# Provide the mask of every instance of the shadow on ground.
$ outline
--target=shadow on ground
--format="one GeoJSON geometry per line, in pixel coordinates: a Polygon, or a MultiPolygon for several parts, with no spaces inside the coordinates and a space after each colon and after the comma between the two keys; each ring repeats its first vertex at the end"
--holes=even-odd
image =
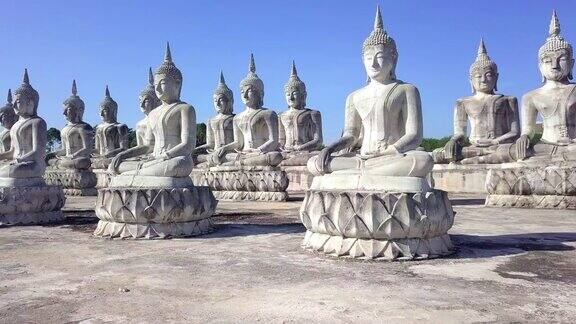
{"type": "Polygon", "coordinates": [[[471,235],[462,234],[450,235],[453,243],[456,246],[458,251],[451,258],[481,258],[519,254],[530,251],[570,251],[576,249],[572,246],[563,243],[576,241],[576,233],[567,232],[561,233],[542,233],[512,234],[491,236],[471,235]]]}
{"type": "Polygon", "coordinates": [[[452,206],[465,206],[480,205],[484,205],[485,203],[485,199],[471,198],[456,198],[454,199],[450,199],[452,206]]]}

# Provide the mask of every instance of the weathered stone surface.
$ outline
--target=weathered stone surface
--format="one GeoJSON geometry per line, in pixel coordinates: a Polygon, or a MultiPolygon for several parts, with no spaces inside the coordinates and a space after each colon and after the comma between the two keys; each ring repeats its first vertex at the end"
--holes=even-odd
{"type": "Polygon", "coordinates": [[[50,167],[45,170],[44,178],[47,184],[57,186],[62,186],[66,195],[96,196],[97,192],[95,188],[97,182],[97,176],[92,170],[68,169],[61,169],[50,167]]]}
{"type": "Polygon", "coordinates": [[[103,237],[118,238],[164,238],[199,235],[210,232],[213,228],[210,218],[216,208],[217,202],[209,188],[200,186],[187,188],[159,188],[155,189],[133,188],[107,188],[99,190],[96,211],[96,215],[100,220],[94,235],[103,237]]]}
{"type": "Polygon", "coordinates": [[[306,166],[280,166],[280,169],[285,172],[288,179],[289,184],[286,190],[289,191],[303,191],[309,189],[312,183],[314,177],[309,171],[306,166]]]}
{"type": "Polygon", "coordinates": [[[432,258],[452,253],[452,246],[447,232],[454,222],[454,214],[446,193],[442,191],[435,191],[418,193],[370,192],[362,192],[358,191],[342,192],[309,190],[300,209],[300,216],[303,223],[308,230],[304,242],[305,248],[337,256],[389,260],[432,258]]]}
{"type": "Polygon", "coordinates": [[[485,164],[483,165],[478,164],[472,165],[448,164],[435,164],[431,174],[433,184],[434,188],[452,193],[486,193],[486,179],[489,169],[498,168],[498,165],[485,164]]]}
{"type": "Polygon", "coordinates": [[[288,185],[288,179],[286,173],[277,167],[231,167],[221,166],[211,168],[207,170],[196,169],[191,176],[195,184],[207,185],[214,191],[214,195],[220,200],[249,200],[272,201],[284,201],[288,196],[286,192],[288,185]]]}
{"type": "Polygon", "coordinates": [[[93,171],[96,177],[96,183],[95,188],[97,189],[107,188],[110,182],[111,176],[107,169],[93,169],[93,171]]]}
{"type": "Polygon", "coordinates": [[[486,206],[496,206],[526,208],[574,209],[576,209],[576,168],[572,165],[567,165],[559,166],[555,165],[538,167],[528,166],[521,164],[514,164],[510,166],[500,169],[493,169],[488,172],[486,183],[486,189],[489,194],[486,201],[486,206]]]}
{"type": "Polygon", "coordinates": [[[61,186],[41,185],[30,187],[0,187],[0,225],[17,225],[40,224],[59,221],[64,219],[61,209],[64,205],[66,199],[61,186]]]}

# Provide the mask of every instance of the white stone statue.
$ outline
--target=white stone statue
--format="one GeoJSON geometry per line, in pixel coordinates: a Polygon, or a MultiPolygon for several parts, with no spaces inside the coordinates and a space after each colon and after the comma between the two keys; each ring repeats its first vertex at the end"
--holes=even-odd
{"type": "Polygon", "coordinates": [[[233,117],[233,125],[234,141],[228,144],[222,146],[215,150],[208,159],[211,165],[262,166],[276,166],[282,161],[282,156],[278,148],[278,119],[277,114],[273,111],[263,107],[264,91],[264,85],[262,81],[256,73],[256,68],[253,55],[251,54],[249,70],[247,77],[241,81],[240,88],[243,102],[246,106],[245,110],[233,117]]]}
{"type": "Polygon", "coordinates": [[[83,101],[77,94],[77,90],[76,81],[74,80],[72,86],[72,93],[70,97],[63,102],[64,114],[67,120],[67,124],[61,131],[61,139],[62,149],[58,151],[48,154],[48,164],[54,168],[67,169],[88,170],[91,165],[90,157],[93,151],[94,134],[93,129],[89,124],[83,121],[83,116],[85,109],[85,105],[83,101]]]}
{"type": "Polygon", "coordinates": [[[321,112],[306,107],[306,102],[307,94],[305,85],[298,76],[295,64],[293,61],[290,78],[284,87],[285,96],[289,109],[279,115],[279,143],[284,159],[281,164],[282,166],[299,165],[305,165],[310,157],[317,154],[323,143],[321,112]]]}
{"type": "Polygon", "coordinates": [[[322,150],[319,155],[308,160],[308,168],[315,176],[300,209],[300,217],[307,230],[303,245],[308,249],[338,256],[388,260],[430,258],[449,254],[453,250],[447,231],[452,226],[454,215],[446,193],[430,188],[425,178],[432,169],[433,161],[429,153],[417,150],[422,140],[422,116],[419,92],[415,86],[398,80],[395,73],[398,54],[395,42],[384,29],[378,7],[373,31],[364,42],[363,51],[364,67],[370,79],[369,84],[347,96],[344,132],[342,138],[322,150]],[[360,153],[334,154],[339,151],[355,147],[358,140],[360,144],[360,153]]]}
{"type": "Polygon", "coordinates": [[[340,139],[324,148],[317,157],[312,157],[308,162],[310,172],[318,176],[340,170],[361,170],[367,172],[374,171],[380,175],[395,176],[425,177],[433,168],[433,160],[428,153],[417,150],[422,140],[423,127],[420,96],[417,88],[396,78],[395,71],[398,55],[394,40],[383,30],[381,18],[378,13],[373,32],[363,46],[363,63],[370,80],[367,85],[349,95],[346,102],[344,133],[340,139]],[[360,152],[333,157],[333,153],[350,148],[356,145],[360,141],[360,152]]]}
{"type": "Polygon", "coordinates": [[[214,92],[213,99],[214,107],[218,114],[209,119],[206,126],[206,143],[196,148],[197,155],[197,159],[200,164],[197,166],[201,168],[208,166],[207,160],[211,153],[225,145],[232,143],[234,140],[234,132],[233,119],[234,121],[233,106],[234,102],[232,90],[226,85],[223,73],[221,71],[220,80],[218,85],[214,92]],[[207,154],[199,153],[205,150],[207,154]]]}
{"type": "Polygon", "coordinates": [[[104,121],[95,127],[95,146],[94,155],[92,159],[92,168],[107,168],[112,158],[119,153],[127,149],[129,145],[128,141],[128,127],[124,124],[117,122],[117,116],[118,104],[111,98],[108,86],[106,86],[105,97],[100,106],[100,113],[104,121]]]}
{"type": "Polygon", "coordinates": [[[11,146],[10,131],[13,126],[18,120],[18,115],[15,113],[14,108],[12,101],[12,97],[11,90],[8,90],[7,102],[4,107],[0,108],[0,123],[4,129],[0,133],[0,152],[5,152],[9,151],[11,146]]]}
{"type": "Polygon", "coordinates": [[[141,111],[145,114],[145,117],[136,124],[136,133],[137,145],[144,145],[145,141],[145,136],[147,128],[148,118],[149,113],[154,109],[159,106],[160,106],[161,102],[156,95],[154,87],[154,77],[152,72],[152,68],[149,68],[149,72],[148,85],[140,94],[139,98],[140,106],[141,111]]]}
{"type": "Polygon", "coordinates": [[[512,143],[520,136],[520,125],[517,100],[515,97],[495,93],[499,76],[497,66],[488,55],[483,40],[481,40],[475,62],[470,67],[469,76],[473,92],[472,96],[457,100],[454,110],[454,134],[450,140],[443,149],[434,152],[435,163],[445,163],[461,161],[462,164],[488,163],[498,163],[498,159],[490,159],[486,160],[483,156],[496,152],[499,145],[506,143],[512,143]],[[471,146],[463,146],[467,138],[471,146]],[[467,134],[467,126],[470,122],[470,135],[467,134]]]}
{"type": "Polygon", "coordinates": [[[0,160],[10,160],[10,162],[0,165],[0,225],[26,224],[43,223],[63,220],[61,209],[65,200],[63,190],[58,186],[47,186],[42,177],[46,168],[45,159],[46,155],[47,129],[45,121],[37,115],[39,99],[39,94],[30,84],[27,69],[25,71],[22,85],[14,93],[14,109],[19,117],[18,121],[10,128],[11,145],[9,150],[0,153],[0,160]]]}
{"type": "Polygon", "coordinates": [[[140,145],[119,153],[112,159],[108,170],[113,174],[108,187],[99,190],[96,214],[100,220],[94,235],[106,237],[135,238],[172,237],[196,235],[206,233],[213,229],[211,218],[216,206],[216,200],[208,187],[194,186],[190,176],[193,166],[192,155],[196,141],[196,117],[194,107],[180,100],[183,79],[182,74],[173,62],[169,45],[167,45],[164,62],[154,73],[154,89],[161,104],[149,112],[144,139],[140,145]],[[148,156],[142,160],[133,158],[148,156]],[[126,208],[117,208],[117,206],[131,206],[126,208]]]}

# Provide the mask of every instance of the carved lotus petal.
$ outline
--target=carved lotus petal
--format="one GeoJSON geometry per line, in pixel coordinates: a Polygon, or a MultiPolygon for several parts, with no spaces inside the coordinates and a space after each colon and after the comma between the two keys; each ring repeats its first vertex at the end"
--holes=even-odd
{"type": "Polygon", "coordinates": [[[365,256],[372,259],[375,258],[381,254],[382,252],[387,246],[388,241],[383,241],[368,239],[359,239],[358,242],[365,256]]]}
{"type": "MultiPolygon", "coordinates": [[[[344,230],[348,225],[348,224],[355,215],[355,211],[351,201],[348,195],[344,193],[340,193],[336,198],[332,212],[334,222],[337,226],[340,232],[343,233],[346,231],[344,230]]],[[[354,235],[350,237],[355,237],[354,235]]]]}
{"type": "Polygon", "coordinates": [[[324,204],[323,197],[321,193],[314,192],[310,197],[307,210],[308,210],[311,217],[310,221],[313,227],[311,228],[316,229],[317,225],[319,221],[320,217],[326,215],[324,204]]]}
{"type": "Polygon", "coordinates": [[[367,238],[372,238],[371,232],[366,225],[358,215],[354,215],[343,230],[342,233],[344,237],[367,238]]]}
{"type": "Polygon", "coordinates": [[[332,235],[341,235],[341,234],[333,223],[327,216],[327,214],[323,214],[320,218],[318,223],[317,230],[320,233],[324,233],[332,235]]]}
{"type": "Polygon", "coordinates": [[[371,194],[367,194],[364,200],[361,204],[362,208],[361,209],[360,216],[370,231],[374,233],[378,228],[381,223],[385,222],[386,219],[390,218],[390,216],[383,200],[381,200],[377,195],[371,194]]]}

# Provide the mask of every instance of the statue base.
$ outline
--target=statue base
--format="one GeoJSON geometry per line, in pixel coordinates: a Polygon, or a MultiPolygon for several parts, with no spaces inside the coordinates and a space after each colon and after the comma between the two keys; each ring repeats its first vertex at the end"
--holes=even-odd
{"type": "Polygon", "coordinates": [[[193,171],[191,176],[195,181],[195,183],[206,184],[213,190],[215,196],[220,200],[245,201],[285,201],[288,196],[286,190],[289,182],[286,173],[277,167],[231,166],[219,166],[204,170],[193,171]]]}
{"type": "Polygon", "coordinates": [[[555,165],[548,165],[536,166],[528,160],[526,163],[522,162],[505,164],[499,169],[493,169],[489,171],[486,181],[486,187],[489,194],[486,199],[486,206],[526,208],[563,209],[576,209],[576,163],[566,163],[555,165]]]}
{"type": "Polygon", "coordinates": [[[100,189],[108,187],[109,183],[110,183],[111,175],[109,174],[107,169],[93,169],[93,171],[96,176],[96,183],[95,187],[96,189],[100,189]]]}
{"type": "MultiPolygon", "coordinates": [[[[134,185],[129,187],[116,185],[125,181],[122,176],[116,176],[111,179],[110,187],[98,190],[98,197],[95,212],[100,221],[93,235],[101,237],[146,239],[184,237],[205,234],[210,232],[214,229],[211,218],[216,208],[217,202],[209,187],[204,186],[194,186],[190,178],[183,179],[173,178],[174,187],[162,186],[153,187],[149,185],[154,182],[154,177],[143,177],[142,186],[134,185]]],[[[157,183],[167,183],[169,179],[165,177],[158,177],[157,183]]]]}
{"type": "Polygon", "coordinates": [[[471,164],[467,165],[455,164],[435,164],[433,169],[430,174],[432,178],[434,188],[451,193],[486,193],[486,189],[485,185],[488,171],[493,168],[499,168],[501,165],[491,164],[471,164]]]}
{"type": "Polygon", "coordinates": [[[26,225],[43,224],[57,222],[64,220],[64,216],[61,210],[66,200],[62,187],[49,185],[42,183],[34,186],[4,187],[0,187],[0,225],[26,225]]]}
{"type": "Polygon", "coordinates": [[[300,210],[300,217],[307,231],[303,244],[304,248],[333,256],[383,260],[413,260],[440,257],[453,253],[453,247],[447,232],[453,225],[454,213],[446,192],[429,188],[425,179],[408,177],[394,177],[364,174],[349,172],[338,174],[334,173],[314,178],[311,189],[306,192],[305,198],[300,210]],[[378,184],[381,189],[375,189],[378,184]]]}
{"type": "Polygon", "coordinates": [[[287,176],[289,184],[286,191],[293,191],[300,192],[309,189],[312,183],[314,177],[308,170],[307,165],[301,166],[280,166],[281,170],[285,172],[287,176]]]}
{"type": "Polygon", "coordinates": [[[48,185],[53,185],[62,186],[66,195],[79,196],[97,196],[97,191],[95,188],[97,181],[96,174],[90,170],[60,169],[50,167],[45,170],[44,179],[48,185]]]}

